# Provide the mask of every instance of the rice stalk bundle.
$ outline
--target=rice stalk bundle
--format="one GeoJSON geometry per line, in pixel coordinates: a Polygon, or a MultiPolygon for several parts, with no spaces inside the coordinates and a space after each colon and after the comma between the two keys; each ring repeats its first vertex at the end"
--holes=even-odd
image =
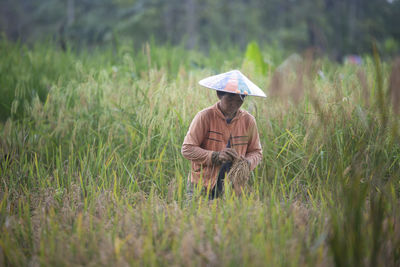
{"type": "Polygon", "coordinates": [[[250,170],[247,162],[245,159],[237,158],[239,159],[235,159],[231,168],[227,175],[228,179],[232,184],[236,195],[240,195],[242,191],[242,190],[246,185],[250,177],[250,170]]]}

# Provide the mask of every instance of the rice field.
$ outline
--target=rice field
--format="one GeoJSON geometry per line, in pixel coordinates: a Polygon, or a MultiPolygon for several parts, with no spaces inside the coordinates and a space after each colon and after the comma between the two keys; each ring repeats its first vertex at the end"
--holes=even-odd
{"type": "Polygon", "coordinates": [[[263,72],[244,52],[234,48],[212,49],[206,54],[181,48],[148,44],[139,48],[129,45],[84,51],[62,50],[51,44],[38,44],[30,47],[1,40],[0,81],[1,106],[0,139],[0,266],[166,266],[400,266],[400,145],[399,140],[400,70],[400,60],[381,62],[377,52],[363,58],[362,65],[339,64],[304,52],[299,61],[285,61],[282,53],[261,48],[262,56],[269,61],[263,72]],[[186,183],[191,164],[180,153],[182,142],[191,121],[197,112],[217,102],[215,92],[199,86],[197,82],[205,76],[238,68],[267,93],[268,99],[247,98],[243,107],[255,116],[263,149],[263,160],[251,175],[247,190],[239,196],[226,184],[223,198],[211,201],[196,187],[193,199],[186,197],[186,183]]]}

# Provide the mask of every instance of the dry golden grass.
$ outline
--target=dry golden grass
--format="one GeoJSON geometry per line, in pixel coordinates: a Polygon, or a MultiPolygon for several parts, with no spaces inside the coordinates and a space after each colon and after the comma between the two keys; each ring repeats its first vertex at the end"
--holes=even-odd
{"type": "Polygon", "coordinates": [[[240,195],[242,191],[245,187],[250,177],[250,170],[247,161],[243,159],[239,158],[234,161],[231,169],[228,174],[228,178],[229,180],[232,184],[236,195],[240,195]]]}

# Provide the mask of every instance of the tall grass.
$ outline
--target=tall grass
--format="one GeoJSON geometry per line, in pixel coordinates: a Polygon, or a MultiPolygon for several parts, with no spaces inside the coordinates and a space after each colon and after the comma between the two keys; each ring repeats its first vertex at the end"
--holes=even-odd
{"type": "Polygon", "coordinates": [[[10,97],[3,102],[12,106],[21,101],[14,93],[22,87],[29,96],[18,112],[10,108],[2,110],[4,122],[0,124],[2,161],[0,171],[0,263],[11,266],[32,264],[51,265],[221,265],[322,266],[375,265],[395,266],[399,264],[400,231],[399,202],[400,152],[397,133],[398,119],[390,108],[387,79],[391,69],[390,64],[380,62],[378,57],[366,58],[362,66],[340,65],[305,55],[301,68],[283,72],[284,82],[268,89],[276,65],[270,66],[265,76],[254,72],[250,63],[243,64],[243,70],[271,96],[267,100],[247,98],[244,108],[250,110],[256,118],[263,148],[263,161],[255,170],[250,181],[251,190],[238,199],[228,186],[222,199],[209,201],[199,193],[191,200],[186,199],[185,193],[189,164],[180,154],[181,143],[196,112],[214,103],[217,99],[214,92],[197,86],[197,81],[208,75],[242,66],[243,58],[238,50],[214,51],[207,56],[175,47],[155,47],[147,44],[141,51],[134,51],[131,45],[120,45],[116,51],[62,52],[50,46],[38,45],[32,48],[6,42],[1,44],[2,50],[1,72],[2,88],[10,97]],[[44,88],[42,97],[35,88],[44,88]]]}

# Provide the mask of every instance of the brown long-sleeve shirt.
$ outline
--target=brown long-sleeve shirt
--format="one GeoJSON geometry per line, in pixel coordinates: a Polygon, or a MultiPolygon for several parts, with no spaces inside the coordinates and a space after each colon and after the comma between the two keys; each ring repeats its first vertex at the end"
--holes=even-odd
{"type": "Polygon", "coordinates": [[[212,164],[211,156],[213,151],[220,151],[226,148],[228,141],[231,140],[231,147],[235,149],[240,156],[243,155],[250,163],[250,169],[253,170],[262,158],[262,151],[257,128],[255,118],[245,110],[239,109],[236,115],[228,125],[225,118],[218,106],[218,101],[216,104],[197,113],[190,126],[183,143],[181,151],[184,157],[191,161],[191,170],[190,179],[192,183],[197,183],[202,180],[204,186],[213,188],[217,181],[217,177],[221,166],[212,164]]]}

